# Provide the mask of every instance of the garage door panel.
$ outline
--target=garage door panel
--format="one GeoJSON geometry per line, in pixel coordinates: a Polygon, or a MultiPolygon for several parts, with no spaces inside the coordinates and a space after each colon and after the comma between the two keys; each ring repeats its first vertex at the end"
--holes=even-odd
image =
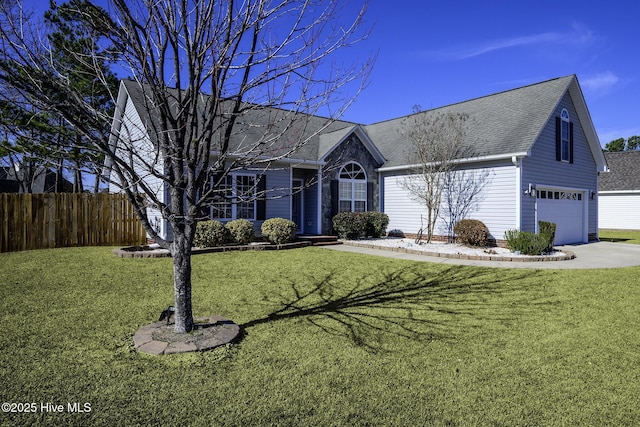
{"type": "Polygon", "coordinates": [[[538,220],[552,222],[556,224],[556,229],[555,244],[558,245],[572,243],[583,242],[584,238],[584,204],[581,192],[542,190],[537,195],[537,206],[538,220]]]}

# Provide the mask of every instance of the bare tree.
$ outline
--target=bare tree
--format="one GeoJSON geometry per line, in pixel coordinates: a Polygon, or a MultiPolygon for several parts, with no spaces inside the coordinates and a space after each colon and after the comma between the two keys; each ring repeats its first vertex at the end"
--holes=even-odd
{"type": "Polygon", "coordinates": [[[442,206],[440,210],[439,215],[446,225],[446,232],[450,243],[455,242],[454,227],[457,222],[465,218],[472,212],[477,209],[478,204],[482,199],[484,187],[490,182],[490,170],[474,170],[454,169],[445,174],[442,201],[442,206]]]}
{"type": "Polygon", "coordinates": [[[414,114],[405,119],[403,130],[403,135],[412,145],[407,157],[408,164],[412,165],[412,174],[406,177],[402,184],[414,199],[425,205],[427,213],[427,221],[426,238],[427,242],[431,242],[442,203],[442,197],[451,173],[456,166],[456,162],[463,154],[463,143],[466,133],[466,123],[469,119],[467,114],[436,111],[422,112],[419,106],[415,106],[414,114]]]}
{"type": "MultiPolygon", "coordinates": [[[[50,46],[38,34],[28,33],[26,24],[13,19],[1,31],[0,81],[9,84],[42,106],[60,113],[70,125],[87,137],[80,149],[105,156],[110,165],[111,175],[127,195],[149,235],[172,254],[174,268],[175,332],[189,332],[193,327],[191,292],[191,247],[197,223],[203,209],[225,196],[225,178],[235,171],[251,167],[266,170],[271,164],[292,154],[338,117],[364,87],[372,60],[337,66],[328,62],[340,49],[367,37],[361,28],[366,4],[349,20],[337,1],[280,1],[112,0],[107,13],[94,6],[77,12],[93,25],[95,49],[69,52],[84,68],[96,63],[96,55],[107,55],[98,48],[106,40],[116,48],[109,54],[130,77],[148,114],[141,129],[133,122],[117,122],[109,139],[96,132],[111,118],[87,103],[70,83],[68,70],[56,69],[49,59],[50,46]],[[173,232],[173,241],[164,240],[154,228],[145,208],[152,204],[169,223],[173,232]],[[154,180],[166,188],[170,198],[168,203],[150,183],[154,180]],[[319,112],[329,117],[320,124],[311,122],[319,112]]],[[[108,87],[104,68],[94,67],[94,82],[108,87]]]]}

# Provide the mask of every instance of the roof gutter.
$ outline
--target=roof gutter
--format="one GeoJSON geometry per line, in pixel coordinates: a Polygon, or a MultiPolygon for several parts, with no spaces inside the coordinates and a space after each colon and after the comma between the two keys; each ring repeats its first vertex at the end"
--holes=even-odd
{"type": "MultiPolygon", "coordinates": [[[[515,158],[519,158],[529,156],[530,152],[519,152],[517,153],[513,153],[493,155],[458,159],[452,161],[453,164],[466,164],[500,160],[512,160],[515,158]]],[[[386,167],[382,167],[375,170],[378,172],[391,172],[421,168],[423,164],[410,164],[409,165],[405,165],[386,167]]],[[[436,164],[436,162],[432,162],[430,164],[436,164]]]]}
{"type": "Polygon", "coordinates": [[[600,191],[597,193],[603,195],[624,194],[636,194],[640,193],[640,190],[609,190],[605,191],[600,191]]]}
{"type": "MultiPolygon", "coordinates": [[[[320,160],[311,160],[299,159],[287,157],[276,157],[268,156],[262,155],[264,156],[256,156],[255,161],[259,163],[261,162],[268,163],[280,163],[297,165],[301,166],[314,167],[325,166],[328,162],[320,160]]],[[[230,153],[226,155],[230,159],[240,159],[247,157],[241,153],[230,153]]],[[[214,158],[219,156],[221,154],[217,151],[213,151],[210,156],[214,158]]]]}

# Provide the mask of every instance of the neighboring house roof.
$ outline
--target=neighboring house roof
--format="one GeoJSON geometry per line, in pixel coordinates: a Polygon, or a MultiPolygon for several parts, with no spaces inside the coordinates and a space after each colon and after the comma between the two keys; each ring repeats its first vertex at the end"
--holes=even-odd
{"type": "MultiPolygon", "coordinates": [[[[565,95],[569,92],[599,171],[606,169],[606,162],[576,76],[571,75],[423,112],[417,114],[428,115],[441,113],[468,114],[466,137],[462,150],[470,161],[527,155],[548,121],[553,119],[554,112],[565,95]]],[[[303,127],[288,130],[272,145],[273,153],[284,152],[302,136],[309,139],[308,143],[300,148],[293,156],[297,161],[322,162],[328,154],[352,133],[356,133],[370,152],[382,165],[381,170],[389,170],[407,167],[410,143],[403,135],[403,128],[407,126],[407,116],[369,125],[365,125],[342,121],[327,122],[328,118],[306,115],[303,127]]],[[[238,121],[232,141],[232,151],[240,153],[264,133],[268,125],[272,128],[271,133],[278,134],[281,130],[273,119],[274,115],[282,116],[291,113],[284,110],[256,106],[252,108],[238,121]]],[[[152,123],[156,117],[145,106],[143,88],[134,81],[123,81],[122,85],[145,123],[152,123]]],[[[281,125],[290,124],[282,120],[281,125]]]]}
{"type": "Polygon", "coordinates": [[[0,193],[18,193],[20,188],[19,183],[15,180],[15,176],[9,172],[14,169],[5,167],[0,167],[0,193]]]}
{"type": "MultiPolygon", "coordinates": [[[[47,193],[56,191],[55,190],[56,179],[57,173],[49,169],[41,169],[35,176],[31,185],[31,189],[32,193],[47,193]]],[[[11,167],[0,167],[0,193],[18,193],[22,192],[18,178],[15,170],[11,167]]],[[[63,177],[62,182],[62,192],[69,192],[73,190],[73,184],[63,177]]],[[[17,172],[19,175],[22,172],[17,172]]]]}
{"type": "Polygon", "coordinates": [[[640,191],[640,151],[633,151],[631,152],[610,152],[604,154],[609,167],[609,172],[600,174],[599,179],[599,191],[640,191]]]}

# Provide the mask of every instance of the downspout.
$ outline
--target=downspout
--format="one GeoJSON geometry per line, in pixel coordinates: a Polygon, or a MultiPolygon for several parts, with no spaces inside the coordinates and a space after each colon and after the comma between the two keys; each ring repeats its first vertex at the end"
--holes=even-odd
{"type": "Polygon", "coordinates": [[[378,207],[378,211],[382,213],[384,212],[384,194],[383,183],[383,179],[382,174],[378,173],[378,207]]]}
{"type": "Polygon", "coordinates": [[[522,205],[522,159],[516,156],[512,156],[511,160],[515,168],[515,225],[517,230],[521,230],[522,224],[521,203],[522,205]]]}
{"type": "Polygon", "coordinates": [[[293,168],[291,165],[289,168],[289,190],[290,188],[289,195],[289,211],[288,218],[289,220],[293,220],[292,213],[293,215],[293,192],[295,191],[293,185],[293,168]]]}
{"type": "MultiPolygon", "coordinates": [[[[596,223],[595,232],[595,240],[599,242],[599,179],[600,173],[599,170],[596,174],[595,198],[595,206],[594,210],[595,214],[595,225],[596,223]]],[[[588,222],[587,225],[587,242],[588,240],[588,233],[589,235],[588,226],[588,222]]]]}

